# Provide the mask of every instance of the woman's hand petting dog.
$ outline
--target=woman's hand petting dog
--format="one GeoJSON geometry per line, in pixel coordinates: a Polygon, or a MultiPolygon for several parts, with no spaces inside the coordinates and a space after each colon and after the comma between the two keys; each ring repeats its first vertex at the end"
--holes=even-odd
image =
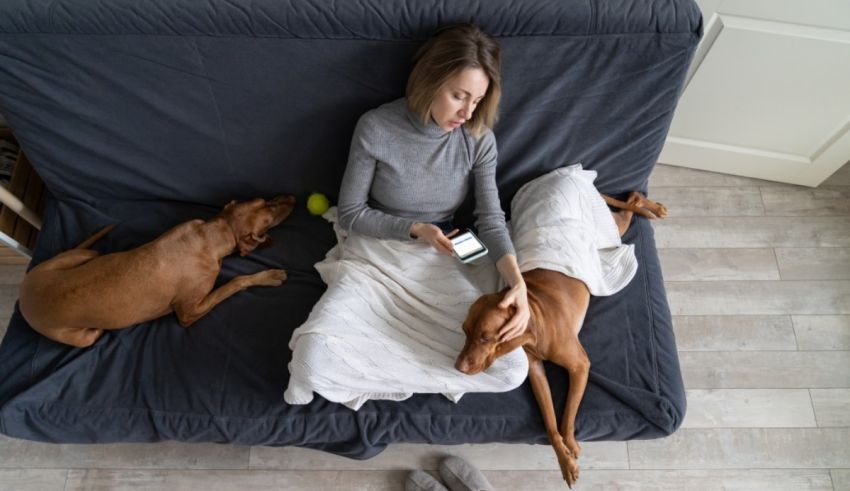
{"type": "Polygon", "coordinates": [[[497,268],[505,282],[511,286],[506,292],[499,304],[499,308],[506,309],[510,312],[511,317],[505,325],[498,332],[499,342],[507,341],[520,335],[526,330],[530,315],[526,283],[517,263],[516,256],[512,254],[506,254],[496,262],[497,268]]]}
{"type": "Polygon", "coordinates": [[[505,308],[514,307],[514,313],[510,320],[500,329],[498,334],[500,341],[507,341],[516,337],[523,333],[526,329],[530,316],[530,311],[528,303],[527,288],[524,281],[520,281],[506,292],[502,300],[499,305],[500,308],[505,308]]]}

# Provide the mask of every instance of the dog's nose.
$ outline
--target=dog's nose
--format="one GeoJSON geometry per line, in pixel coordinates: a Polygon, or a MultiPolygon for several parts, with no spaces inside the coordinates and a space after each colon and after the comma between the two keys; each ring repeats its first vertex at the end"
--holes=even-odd
{"type": "Polygon", "coordinates": [[[276,197],[271,200],[271,204],[275,206],[284,205],[294,206],[296,202],[295,196],[291,195],[282,195],[276,197]]]}
{"type": "Polygon", "coordinates": [[[459,357],[455,364],[455,368],[461,372],[467,374],[469,373],[470,367],[469,361],[462,357],[459,357]]]}

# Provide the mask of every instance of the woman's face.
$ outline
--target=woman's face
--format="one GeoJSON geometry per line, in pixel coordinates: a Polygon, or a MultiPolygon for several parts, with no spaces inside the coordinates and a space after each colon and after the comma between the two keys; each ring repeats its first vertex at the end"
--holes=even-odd
{"type": "Polygon", "coordinates": [[[449,132],[460,126],[470,119],[478,104],[483,99],[489,85],[489,79],[483,70],[479,68],[466,68],[447,80],[437,93],[431,108],[431,117],[438,126],[445,131],[449,132]]]}

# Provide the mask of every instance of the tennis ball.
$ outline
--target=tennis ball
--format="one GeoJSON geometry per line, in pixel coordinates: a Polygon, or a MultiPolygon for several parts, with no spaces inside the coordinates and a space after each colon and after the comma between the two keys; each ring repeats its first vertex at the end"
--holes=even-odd
{"type": "Polygon", "coordinates": [[[315,192],[309,195],[306,206],[309,212],[313,215],[321,215],[327,211],[330,207],[330,203],[328,199],[324,194],[315,192]]]}

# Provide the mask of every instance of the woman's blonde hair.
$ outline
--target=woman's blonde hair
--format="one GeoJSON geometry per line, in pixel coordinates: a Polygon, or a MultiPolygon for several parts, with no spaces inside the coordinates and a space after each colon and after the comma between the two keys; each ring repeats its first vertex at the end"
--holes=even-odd
{"type": "Polygon", "coordinates": [[[500,80],[501,54],[498,43],[476,26],[471,24],[457,24],[443,27],[418,50],[414,58],[414,66],[407,81],[406,92],[407,103],[412,112],[420,116],[424,124],[428,124],[432,105],[438,92],[447,81],[462,70],[469,68],[481,68],[489,80],[488,88],[469,121],[465,124],[471,133],[477,138],[487,129],[493,127],[497,119],[501,90],[500,80]]]}

